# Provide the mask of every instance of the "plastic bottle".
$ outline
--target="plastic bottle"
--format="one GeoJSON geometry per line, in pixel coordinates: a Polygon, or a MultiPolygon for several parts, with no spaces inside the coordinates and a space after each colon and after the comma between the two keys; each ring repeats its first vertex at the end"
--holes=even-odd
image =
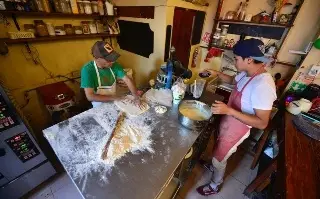
{"type": "Polygon", "coordinates": [[[113,4],[112,5],[109,1],[108,3],[108,0],[106,0],[105,4],[106,6],[106,14],[110,16],[113,16],[114,15],[114,11],[113,4]]]}

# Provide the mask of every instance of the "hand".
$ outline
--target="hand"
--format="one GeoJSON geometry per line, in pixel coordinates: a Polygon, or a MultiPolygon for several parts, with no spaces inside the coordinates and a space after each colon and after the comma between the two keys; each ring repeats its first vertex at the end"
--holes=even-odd
{"type": "Polygon", "coordinates": [[[203,71],[201,72],[209,72],[210,73],[210,77],[219,75],[220,72],[212,69],[206,69],[203,71]]]}
{"type": "Polygon", "coordinates": [[[213,114],[222,114],[229,115],[231,114],[232,108],[231,108],[224,103],[220,101],[217,101],[216,99],[215,103],[212,104],[211,110],[213,114]]]}

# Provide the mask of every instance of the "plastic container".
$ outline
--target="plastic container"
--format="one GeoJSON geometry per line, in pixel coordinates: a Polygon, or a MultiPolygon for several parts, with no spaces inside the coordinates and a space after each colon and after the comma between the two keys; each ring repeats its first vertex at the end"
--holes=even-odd
{"type": "Polygon", "coordinates": [[[70,3],[66,0],[60,0],[61,9],[62,13],[69,13],[69,7],[68,9],[69,5],[68,3],[70,3]]]}
{"type": "Polygon", "coordinates": [[[74,26],[74,30],[76,35],[83,34],[83,31],[81,26],[74,26]]]}
{"type": "Polygon", "coordinates": [[[89,24],[90,34],[97,34],[97,28],[95,23],[94,22],[90,22],[89,24]]]}
{"type": "Polygon", "coordinates": [[[83,21],[81,22],[82,26],[83,34],[90,34],[89,21],[83,21]]]}
{"type": "Polygon", "coordinates": [[[105,2],[106,10],[106,14],[112,16],[114,15],[114,8],[113,4],[112,4],[107,1],[105,2]]]}
{"type": "Polygon", "coordinates": [[[54,25],[53,27],[52,23],[46,23],[47,29],[50,36],[55,36],[56,34],[55,35],[54,25]]]}
{"type": "Polygon", "coordinates": [[[44,10],[43,2],[40,0],[34,0],[34,2],[36,5],[37,11],[43,12],[44,10]]]}
{"type": "Polygon", "coordinates": [[[71,24],[64,24],[64,29],[66,33],[66,35],[73,35],[74,34],[74,30],[71,24]]]}
{"type": "Polygon", "coordinates": [[[99,12],[98,9],[98,2],[96,1],[91,1],[92,12],[94,13],[98,13],[99,12]]]}
{"type": "Polygon", "coordinates": [[[37,30],[37,35],[41,37],[47,36],[49,35],[46,24],[41,20],[34,20],[35,26],[36,32],[37,30]]]}
{"type": "Polygon", "coordinates": [[[92,14],[92,10],[90,1],[83,1],[84,9],[85,14],[92,14]]]}
{"type": "Polygon", "coordinates": [[[56,26],[55,29],[55,34],[58,35],[66,35],[66,33],[63,26],[56,26]]]}
{"type": "Polygon", "coordinates": [[[70,0],[70,4],[71,8],[73,14],[79,14],[78,6],[77,5],[77,1],[75,0],[70,0]]]}
{"type": "Polygon", "coordinates": [[[228,32],[229,25],[223,25],[221,26],[222,30],[221,36],[225,36],[229,33],[228,32]]]}
{"type": "Polygon", "coordinates": [[[58,12],[62,13],[61,2],[60,0],[53,0],[54,2],[54,7],[56,12],[58,12]]]}
{"type": "Polygon", "coordinates": [[[104,5],[102,1],[103,0],[98,0],[97,4],[98,6],[98,11],[100,15],[104,15],[104,5]]]}
{"type": "Polygon", "coordinates": [[[216,28],[216,30],[213,37],[212,41],[212,45],[214,45],[218,46],[220,41],[221,33],[221,29],[220,28],[216,28]]]}

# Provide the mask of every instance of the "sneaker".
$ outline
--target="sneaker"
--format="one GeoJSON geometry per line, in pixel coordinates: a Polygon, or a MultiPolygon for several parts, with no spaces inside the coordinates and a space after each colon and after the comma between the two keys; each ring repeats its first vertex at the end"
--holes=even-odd
{"type": "Polygon", "coordinates": [[[213,172],[213,166],[211,162],[207,162],[204,160],[201,159],[198,161],[200,165],[201,165],[206,169],[211,172],[213,172]]]}

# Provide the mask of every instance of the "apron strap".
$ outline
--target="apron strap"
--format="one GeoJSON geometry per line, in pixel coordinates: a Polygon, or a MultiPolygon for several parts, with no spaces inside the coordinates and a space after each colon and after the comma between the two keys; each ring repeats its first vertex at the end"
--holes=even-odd
{"type": "MultiPolygon", "coordinates": [[[[249,80],[249,81],[246,82],[246,83],[241,90],[240,93],[242,93],[245,88],[251,81],[252,79],[253,81],[253,78],[257,76],[257,73],[264,67],[260,67],[249,80]]],[[[242,78],[238,81],[240,82],[240,81],[242,78]]]]}
{"type": "MultiPolygon", "coordinates": [[[[101,81],[99,73],[98,68],[94,60],[94,64],[97,77],[98,81],[99,88],[100,86],[101,88],[101,81]]],[[[113,77],[116,83],[116,78],[114,73],[111,68],[112,67],[109,68],[113,77]]]]}

